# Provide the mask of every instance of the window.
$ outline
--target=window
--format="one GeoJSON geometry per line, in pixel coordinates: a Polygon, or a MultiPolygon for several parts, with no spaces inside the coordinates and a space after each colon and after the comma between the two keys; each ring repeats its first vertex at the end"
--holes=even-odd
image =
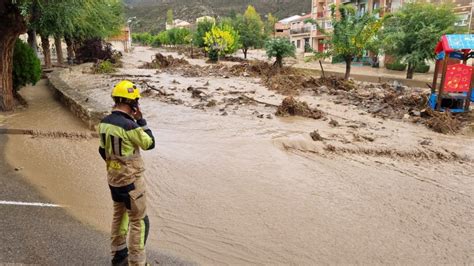
{"type": "Polygon", "coordinates": [[[461,13],[463,14],[458,14],[458,15],[457,18],[458,16],[456,23],[455,21],[455,26],[467,26],[469,21],[469,14],[467,13],[461,13]]]}
{"type": "Polygon", "coordinates": [[[277,29],[276,32],[284,32],[284,30],[282,29],[277,29]]]}
{"type": "Polygon", "coordinates": [[[332,29],[332,22],[330,21],[326,21],[325,26],[326,29],[332,29]]]}
{"type": "Polygon", "coordinates": [[[301,40],[297,40],[297,46],[295,47],[300,48],[301,48],[301,40]]]}

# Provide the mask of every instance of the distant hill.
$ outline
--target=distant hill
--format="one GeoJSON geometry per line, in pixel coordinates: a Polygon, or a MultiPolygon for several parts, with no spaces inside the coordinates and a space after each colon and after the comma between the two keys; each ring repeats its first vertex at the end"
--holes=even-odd
{"type": "Polygon", "coordinates": [[[171,8],[174,12],[174,18],[194,22],[196,18],[204,15],[217,17],[228,16],[233,12],[243,13],[248,5],[253,5],[262,16],[262,20],[266,14],[271,13],[278,18],[281,19],[294,15],[311,12],[311,0],[124,0],[126,7],[126,16],[131,17],[136,16],[139,22],[134,27],[134,31],[147,31],[155,33],[164,29],[167,10],[171,8]]]}

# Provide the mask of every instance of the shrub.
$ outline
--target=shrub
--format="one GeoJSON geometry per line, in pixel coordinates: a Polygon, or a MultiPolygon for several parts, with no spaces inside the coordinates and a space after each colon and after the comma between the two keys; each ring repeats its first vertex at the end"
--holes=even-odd
{"type": "Polygon", "coordinates": [[[209,51],[208,54],[210,62],[214,62],[213,63],[217,62],[219,58],[219,54],[218,50],[214,49],[213,49],[209,51]]]}
{"type": "Polygon", "coordinates": [[[386,64],[386,68],[390,70],[402,71],[406,71],[405,70],[407,66],[407,64],[404,64],[398,61],[395,61],[395,62],[388,64],[386,64]]]}
{"type": "Polygon", "coordinates": [[[116,70],[114,64],[108,60],[103,61],[99,62],[94,66],[93,72],[94,70],[94,73],[103,74],[107,74],[116,72],[116,70]]]}
{"type": "Polygon", "coordinates": [[[25,43],[21,40],[17,39],[14,49],[13,60],[13,87],[14,91],[18,91],[20,87],[24,86],[30,83],[34,85],[41,77],[41,64],[35,53],[30,46],[25,43]]]}
{"type": "Polygon", "coordinates": [[[152,42],[151,45],[153,47],[161,47],[162,45],[162,43],[159,36],[158,35],[154,37],[152,42]]]}
{"type": "MultiPolygon", "coordinates": [[[[79,63],[88,62],[96,62],[99,60],[113,60],[114,53],[115,53],[112,49],[112,45],[103,41],[102,39],[98,38],[91,39],[85,40],[76,52],[76,58],[79,63]]],[[[111,62],[114,63],[116,62],[111,62]]]]}
{"type": "Polygon", "coordinates": [[[427,73],[429,71],[430,67],[429,65],[425,64],[420,64],[422,65],[418,65],[414,68],[414,72],[419,73],[427,73]]]}
{"type": "Polygon", "coordinates": [[[153,37],[150,33],[146,32],[147,33],[136,33],[132,34],[132,41],[135,42],[136,42],[142,45],[151,45],[153,41],[153,37]]]}

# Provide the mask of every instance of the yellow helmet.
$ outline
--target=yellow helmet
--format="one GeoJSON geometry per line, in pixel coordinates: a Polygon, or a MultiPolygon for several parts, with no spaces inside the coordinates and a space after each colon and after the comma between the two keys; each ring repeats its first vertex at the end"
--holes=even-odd
{"type": "Polygon", "coordinates": [[[136,86],[135,84],[130,81],[126,80],[123,80],[116,84],[117,85],[113,88],[111,97],[118,97],[133,100],[139,99],[141,97],[140,92],[140,91],[136,86]]]}

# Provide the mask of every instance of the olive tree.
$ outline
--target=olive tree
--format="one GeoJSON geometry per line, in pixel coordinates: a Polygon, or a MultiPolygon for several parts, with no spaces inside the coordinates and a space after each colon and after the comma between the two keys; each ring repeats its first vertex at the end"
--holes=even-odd
{"type": "Polygon", "coordinates": [[[269,39],[265,44],[266,53],[269,59],[273,58],[274,56],[276,59],[274,65],[280,68],[283,66],[283,59],[286,57],[295,57],[295,53],[296,49],[294,45],[291,43],[289,39],[285,38],[276,38],[272,39],[269,39]]]}

